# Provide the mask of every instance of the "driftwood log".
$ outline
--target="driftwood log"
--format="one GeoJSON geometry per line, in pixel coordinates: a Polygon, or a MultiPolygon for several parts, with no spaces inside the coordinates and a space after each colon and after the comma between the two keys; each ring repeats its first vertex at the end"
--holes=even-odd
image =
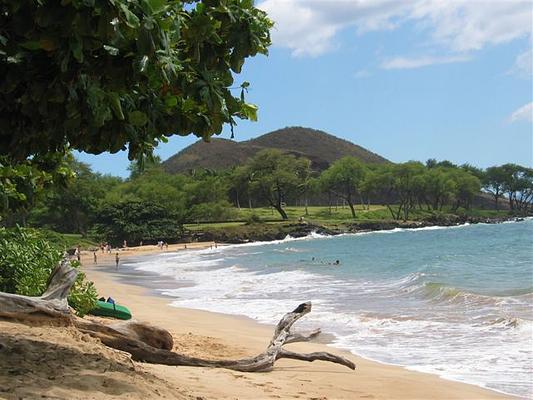
{"type": "Polygon", "coordinates": [[[343,365],[354,370],[356,365],[348,359],[325,352],[318,352],[303,354],[290,351],[283,348],[285,344],[308,341],[320,334],[319,328],[307,335],[291,332],[291,328],[296,321],[311,311],[311,302],[301,304],[294,310],[286,314],[276,326],[273,337],[265,351],[254,357],[235,360],[210,360],[187,356],[172,351],[173,341],[171,334],[166,330],[135,321],[123,322],[111,325],[106,325],[77,317],[71,311],[67,302],[68,293],[76,279],[77,271],[71,267],[69,261],[65,259],[53,270],[45,292],[41,297],[32,297],[0,292],[0,318],[36,323],[40,321],[74,326],[82,332],[97,338],[107,346],[129,353],[134,360],[149,363],[182,366],[220,367],[245,372],[268,371],[272,369],[276,360],[286,358],[312,362],[318,360],[331,362],[343,365]]]}

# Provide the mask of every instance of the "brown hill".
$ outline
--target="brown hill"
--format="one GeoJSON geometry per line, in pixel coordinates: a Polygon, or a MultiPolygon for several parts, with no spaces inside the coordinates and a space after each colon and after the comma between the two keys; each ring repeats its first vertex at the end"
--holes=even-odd
{"type": "Polygon", "coordinates": [[[171,173],[186,172],[192,169],[204,168],[211,169],[224,169],[245,163],[247,159],[251,157],[261,150],[267,148],[279,149],[298,156],[302,156],[310,159],[314,170],[324,170],[334,161],[345,156],[353,156],[367,163],[383,163],[389,161],[384,158],[357,145],[324,132],[308,128],[296,127],[290,127],[271,132],[251,140],[240,142],[224,139],[212,139],[210,143],[206,143],[201,140],[188,147],[166,160],[163,164],[166,170],[171,173]]]}

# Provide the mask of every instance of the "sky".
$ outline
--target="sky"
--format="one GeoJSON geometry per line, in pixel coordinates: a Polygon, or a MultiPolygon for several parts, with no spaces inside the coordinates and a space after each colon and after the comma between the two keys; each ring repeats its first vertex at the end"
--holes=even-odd
{"type": "MultiPolygon", "coordinates": [[[[247,60],[242,73],[236,76],[236,86],[245,80],[251,83],[247,100],[259,106],[259,122],[241,121],[235,129],[235,140],[245,140],[288,126],[301,126],[319,129],[362,146],[395,162],[433,158],[485,167],[511,162],[533,167],[533,112],[532,51],[533,1],[421,0],[256,0],[256,6],[266,11],[275,23],[272,33],[273,44],[268,57],[260,56],[247,60]]],[[[77,158],[90,164],[94,171],[127,177],[129,163],[125,152],[95,156],[77,153],[77,158]]],[[[159,145],[156,153],[165,159],[196,141],[196,137],[172,137],[168,143],[159,145]]],[[[230,139],[228,128],[220,137],[230,139]]]]}

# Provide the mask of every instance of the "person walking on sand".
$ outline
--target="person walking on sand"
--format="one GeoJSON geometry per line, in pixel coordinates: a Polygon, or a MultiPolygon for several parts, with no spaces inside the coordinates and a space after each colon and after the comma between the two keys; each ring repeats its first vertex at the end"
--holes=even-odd
{"type": "Polygon", "coordinates": [[[115,257],[116,269],[118,270],[119,263],[120,259],[119,257],[119,253],[117,252],[115,257]]]}
{"type": "Polygon", "coordinates": [[[81,265],[81,251],[80,246],[79,244],[76,248],[75,252],[76,258],[77,256],[77,260],[81,265]]]}
{"type": "Polygon", "coordinates": [[[93,251],[93,258],[94,264],[97,264],[97,255],[96,251],[93,251]]]}

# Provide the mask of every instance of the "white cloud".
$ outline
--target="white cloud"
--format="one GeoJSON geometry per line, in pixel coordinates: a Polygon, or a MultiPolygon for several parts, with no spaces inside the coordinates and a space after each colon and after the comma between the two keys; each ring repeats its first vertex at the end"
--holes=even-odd
{"type": "Polygon", "coordinates": [[[455,56],[439,57],[426,56],[409,58],[401,57],[392,58],[392,59],[384,61],[381,65],[381,68],[386,69],[412,69],[424,67],[432,65],[445,64],[460,62],[464,62],[469,61],[471,57],[464,55],[459,55],[455,56]]]}
{"type": "Polygon", "coordinates": [[[372,75],[369,71],[365,69],[360,69],[362,70],[359,70],[354,73],[354,77],[357,79],[363,79],[371,77],[372,75]]]}
{"type": "Polygon", "coordinates": [[[531,122],[533,121],[533,102],[531,102],[519,108],[511,114],[510,119],[511,122],[515,122],[521,120],[523,120],[531,122]]]}
{"type": "Polygon", "coordinates": [[[478,50],[488,45],[495,45],[531,35],[531,23],[533,7],[529,0],[414,0],[408,1],[386,0],[264,0],[257,6],[266,11],[277,24],[273,34],[273,44],[291,49],[294,56],[317,56],[335,48],[335,37],[338,32],[347,28],[354,28],[360,34],[371,31],[393,30],[409,21],[414,22],[421,31],[427,31],[433,42],[445,47],[449,51],[460,53],[478,50]]]}
{"type": "Polygon", "coordinates": [[[256,6],[264,10],[276,22],[272,34],[273,44],[291,49],[293,56],[318,56],[336,47],[334,37],[340,30],[350,26],[355,26],[359,32],[391,29],[395,27],[394,17],[401,15],[406,5],[394,0],[264,0],[256,6]]]}
{"type": "Polygon", "coordinates": [[[532,30],[531,22],[533,14],[533,10],[531,1],[505,0],[455,0],[449,1],[433,0],[415,2],[413,7],[411,17],[423,23],[428,23],[431,34],[434,40],[445,45],[454,51],[463,52],[481,49],[487,45],[493,45],[508,42],[512,40],[530,35],[532,30]]]}
{"type": "Polygon", "coordinates": [[[516,57],[515,63],[512,68],[507,72],[510,74],[515,75],[519,77],[527,79],[531,79],[533,74],[533,52],[531,48],[530,48],[516,57]]]}

